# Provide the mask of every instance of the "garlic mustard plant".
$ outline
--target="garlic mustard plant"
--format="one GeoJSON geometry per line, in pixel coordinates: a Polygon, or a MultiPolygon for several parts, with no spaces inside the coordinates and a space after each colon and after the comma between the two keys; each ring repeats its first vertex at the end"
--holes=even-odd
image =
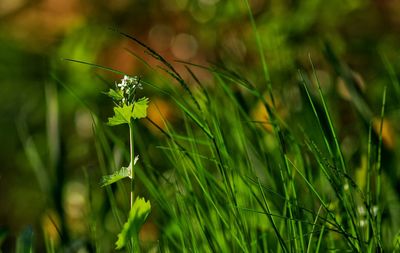
{"type": "Polygon", "coordinates": [[[111,175],[103,176],[101,184],[102,186],[106,186],[125,178],[130,178],[131,181],[130,202],[131,209],[129,214],[128,221],[125,223],[116,243],[117,249],[121,249],[126,246],[131,242],[131,248],[134,253],[140,251],[138,236],[140,228],[144,223],[150,213],[151,209],[150,202],[138,197],[134,200],[134,185],[135,165],[140,157],[134,155],[134,129],[133,127],[135,120],[147,117],[148,98],[144,97],[137,99],[137,90],[143,88],[139,77],[132,77],[125,75],[119,83],[115,83],[115,89],[110,89],[106,94],[113,99],[115,105],[113,109],[114,111],[114,116],[108,119],[108,124],[111,126],[126,124],[129,126],[130,140],[130,162],[128,167],[123,167],[111,175]]]}

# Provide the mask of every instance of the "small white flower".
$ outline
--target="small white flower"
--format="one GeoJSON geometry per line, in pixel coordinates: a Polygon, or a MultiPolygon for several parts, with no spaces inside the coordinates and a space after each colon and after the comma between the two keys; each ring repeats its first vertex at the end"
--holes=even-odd
{"type": "Polygon", "coordinates": [[[122,82],[117,84],[117,88],[118,87],[123,91],[127,86],[127,84],[123,79],[122,82]]]}
{"type": "Polygon", "coordinates": [[[137,77],[132,77],[125,75],[124,74],[124,79],[123,77],[122,81],[128,84],[132,84],[136,79],[135,78],[137,77]]]}
{"type": "Polygon", "coordinates": [[[126,90],[125,92],[128,94],[131,88],[133,89],[137,88],[142,89],[142,86],[140,82],[139,83],[139,79],[137,76],[133,77],[132,77],[125,75],[124,76],[121,80],[121,83],[118,83],[117,86],[118,87],[123,91],[126,90]]]}

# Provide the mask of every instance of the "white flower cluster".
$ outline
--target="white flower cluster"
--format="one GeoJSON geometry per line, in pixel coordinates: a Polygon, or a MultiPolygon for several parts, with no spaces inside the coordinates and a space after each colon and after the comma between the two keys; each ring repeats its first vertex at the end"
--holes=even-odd
{"type": "Polygon", "coordinates": [[[121,78],[121,83],[116,84],[116,86],[120,88],[123,91],[127,93],[128,93],[132,90],[134,90],[137,88],[142,89],[142,86],[138,77],[136,76],[132,77],[125,75],[124,76],[122,80],[121,78]]]}

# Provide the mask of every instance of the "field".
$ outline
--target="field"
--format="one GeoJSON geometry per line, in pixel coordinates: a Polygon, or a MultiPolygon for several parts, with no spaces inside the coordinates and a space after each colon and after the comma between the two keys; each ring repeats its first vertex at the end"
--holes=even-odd
{"type": "Polygon", "coordinates": [[[226,1],[222,0],[120,1],[105,3],[72,1],[68,3],[45,0],[15,6],[6,1],[0,14],[0,81],[1,85],[0,152],[0,252],[326,252],[400,252],[400,126],[400,68],[399,1],[353,1],[349,3],[317,0],[303,1],[226,1]]]}

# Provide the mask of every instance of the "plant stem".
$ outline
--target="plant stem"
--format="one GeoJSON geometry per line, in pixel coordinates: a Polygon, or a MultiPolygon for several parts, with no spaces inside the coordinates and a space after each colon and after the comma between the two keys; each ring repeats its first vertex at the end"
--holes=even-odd
{"type": "Polygon", "coordinates": [[[134,138],[133,131],[134,131],[133,127],[133,123],[132,122],[129,124],[130,142],[130,154],[131,172],[131,181],[130,200],[130,208],[132,208],[134,200],[134,138]]]}
{"type": "MultiPolygon", "coordinates": [[[[132,209],[134,202],[134,190],[135,186],[134,181],[134,159],[135,161],[134,152],[134,133],[133,124],[132,120],[129,124],[130,142],[130,153],[131,173],[131,181],[130,200],[130,210],[132,209]]],[[[132,245],[131,251],[134,252],[140,252],[139,244],[139,240],[138,237],[136,238],[132,238],[131,241],[131,247],[132,245]]]]}

